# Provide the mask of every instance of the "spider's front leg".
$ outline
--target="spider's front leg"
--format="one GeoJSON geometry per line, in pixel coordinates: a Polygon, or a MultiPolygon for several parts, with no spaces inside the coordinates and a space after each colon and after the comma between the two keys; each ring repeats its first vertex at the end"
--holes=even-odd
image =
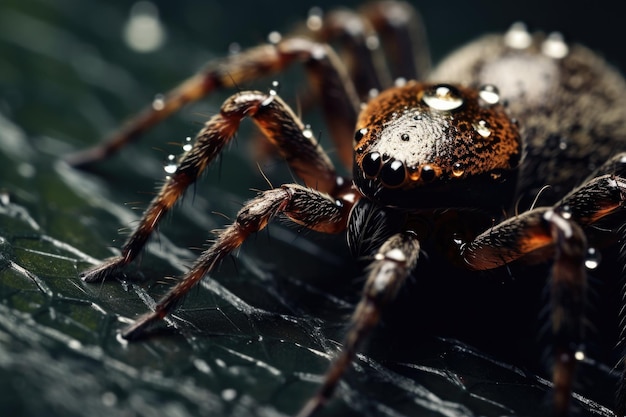
{"type": "Polygon", "coordinates": [[[332,396],[341,378],[352,362],[362,343],[378,323],[383,309],[395,296],[418,261],[420,246],[417,235],[412,231],[392,235],[380,248],[374,258],[361,298],[352,317],[350,326],[341,351],[325,375],[324,380],[316,395],[310,400],[299,413],[297,417],[308,417],[312,415],[326,403],[332,396]]]}
{"type": "Polygon", "coordinates": [[[461,257],[467,267],[477,270],[485,270],[502,266],[540,249],[552,249],[554,261],[551,274],[550,290],[551,298],[551,318],[554,352],[554,361],[552,378],[554,386],[553,412],[557,416],[568,416],[570,409],[576,363],[581,356],[584,338],[587,283],[584,265],[587,247],[584,228],[608,216],[624,216],[623,210],[626,200],[626,180],[623,175],[626,160],[623,155],[605,164],[617,168],[618,175],[614,172],[593,178],[571,193],[553,207],[536,208],[497,225],[461,247],[461,257]]]}
{"type": "Polygon", "coordinates": [[[180,300],[206,275],[211,272],[220,261],[243,243],[249,235],[263,229],[275,215],[282,213],[295,222],[310,229],[326,233],[338,233],[345,229],[348,216],[354,197],[349,189],[335,197],[295,184],[288,184],[278,188],[266,191],[245,204],[238,214],[235,222],[220,233],[211,247],[202,253],[190,270],[157,304],[154,311],[143,316],[122,333],[123,337],[130,340],[138,338],[148,326],[164,317],[173,310],[180,300]]]}
{"type": "Polygon", "coordinates": [[[184,154],[175,173],[170,176],[144,213],[137,227],[123,246],[121,255],[107,260],[102,264],[80,274],[83,280],[89,282],[100,281],[108,278],[137,257],[162,218],[174,205],[187,189],[222,150],[235,134],[243,118],[250,117],[267,137],[278,149],[296,175],[303,180],[306,185],[327,193],[337,193],[342,183],[335,171],[333,164],[318,144],[315,138],[290,109],[273,91],[266,93],[255,91],[249,91],[236,94],[227,99],[222,106],[220,113],[211,118],[199,133],[191,150],[184,154]]]}

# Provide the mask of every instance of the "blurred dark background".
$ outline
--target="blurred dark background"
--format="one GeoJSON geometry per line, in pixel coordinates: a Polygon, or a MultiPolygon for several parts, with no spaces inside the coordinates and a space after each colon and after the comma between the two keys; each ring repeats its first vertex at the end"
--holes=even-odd
{"type": "MultiPolygon", "coordinates": [[[[110,283],[89,286],[78,279],[79,271],[116,252],[164,174],[162,165],[166,155],[180,151],[180,143],[218,109],[226,92],[187,107],[119,155],[88,172],[75,171],[60,163],[63,156],[96,143],[128,117],[204,65],[207,60],[226,54],[235,42],[243,48],[264,42],[270,30],[287,31],[313,7],[358,6],[361,2],[158,1],[154,2],[51,0],[2,0],[0,7],[0,411],[6,416],[276,416],[293,414],[312,392],[343,332],[359,283],[349,284],[357,272],[346,259],[342,240],[316,236],[303,236],[295,229],[278,225],[254,238],[240,253],[237,262],[228,262],[188,299],[176,322],[178,328],[141,343],[126,346],[117,339],[117,331],[139,314],[167,287],[163,282],[185,270],[204,245],[209,230],[222,226],[252,194],[249,190],[268,187],[250,158],[246,126],[237,143],[165,223],[142,260],[141,267],[110,283]],[[160,23],[133,21],[147,30],[162,30],[162,43],[131,47],[125,32],[135,7],[158,13],[160,23]]],[[[460,342],[429,335],[417,345],[400,346],[411,338],[413,322],[435,322],[432,316],[401,318],[380,331],[326,415],[540,415],[549,396],[544,379],[517,369],[506,352],[484,354],[460,342]]],[[[524,21],[531,30],[561,31],[567,40],[587,44],[624,71],[626,67],[622,18],[613,2],[455,1],[414,3],[422,12],[435,61],[457,46],[484,33],[506,30],[514,21],[524,21]]],[[[605,364],[589,364],[586,384],[596,388],[582,393],[593,401],[580,401],[580,415],[609,415],[599,404],[610,406],[614,380],[605,364]]],[[[285,90],[286,99],[295,100],[298,91],[285,90]]],[[[278,167],[276,183],[286,179],[278,167]]],[[[254,87],[267,89],[267,79],[254,87]]]]}

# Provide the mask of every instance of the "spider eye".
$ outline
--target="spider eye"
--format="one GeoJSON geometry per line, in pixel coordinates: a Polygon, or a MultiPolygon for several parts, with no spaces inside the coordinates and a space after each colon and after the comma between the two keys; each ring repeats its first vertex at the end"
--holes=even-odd
{"type": "Polygon", "coordinates": [[[370,178],[376,177],[380,171],[381,167],[382,158],[380,153],[376,152],[372,152],[364,156],[362,163],[362,169],[366,176],[370,178]]]}
{"type": "Polygon", "coordinates": [[[360,141],[367,132],[368,130],[367,128],[363,128],[358,130],[357,130],[355,134],[355,139],[358,143],[360,141]]]}
{"type": "Polygon", "coordinates": [[[421,179],[425,182],[430,182],[434,180],[436,176],[436,173],[434,169],[430,165],[426,165],[422,167],[421,172],[421,179]]]}
{"type": "Polygon", "coordinates": [[[405,181],[406,175],[404,164],[400,161],[396,160],[392,160],[385,164],[382,168],[380,172],[380,178],[383,183],[387,186],[392,187],[401,185],[405,181]]]}

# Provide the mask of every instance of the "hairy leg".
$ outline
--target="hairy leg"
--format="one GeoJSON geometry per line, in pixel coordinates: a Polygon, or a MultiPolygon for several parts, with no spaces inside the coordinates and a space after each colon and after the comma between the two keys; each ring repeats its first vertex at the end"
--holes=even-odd
{"type": "Polygon", "coordinates": [[[250,116],[269,140],[274,144],[296,174],[309,186],[324,192],[334,192],[344,182],[338,178],[332,163],[317,142],[311,131],[306,128],[293,112],[274,92],[266,93],[255,91],[248,91],[235,94],[225,101],[219,114],[210,119],[199,133],[191,150],[183,155],[176,170],[166,181],[143,215],[137,227],[123,246],[121,255],[110,259],[101,264],[82,273],[82,279],[88,282],[104,280],[135,259],[141,251],[163,217],[222,150],[235,134],[243,118],[250,116]]]}
{"type": "Polygon", "coordinates": [[[289,184],[278,188],[266,191],[245,204],[238,214],[235,222],[219,233],[217,238],[210,248],[203,252],[189,271],[179,281],[159,302],[153,311],[141,317],[121,334],[127,339],[135,339],[141,336],[147,327],[169,314],[184,297],[203,277],[211,272],[221,260],[242,244],[249,235],[263,229],[275,215],[284,214],[295,222],[313,230],[328,233],[338,233],[345,229],[349,213],[352,206],[353,196],[348,188],[336,198],[299,185],[289,184]]]}

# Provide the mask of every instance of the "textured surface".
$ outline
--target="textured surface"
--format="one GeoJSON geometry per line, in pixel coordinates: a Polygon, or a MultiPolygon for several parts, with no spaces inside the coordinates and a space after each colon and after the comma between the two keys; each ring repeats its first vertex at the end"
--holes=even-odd
{"type": "MultiPolygon", "coordinates": [[[[140,272],[131,268],[127,277],[100,285],[85,285],[77,277],[79,271],[116,251],[124,235],[117,230],[131,227],[163,173],[162,162],[218,108],[222,94],[187,109],[120,155],[88,173],[74,171],[59,163],[60,156],[93,143],[164,89],[168,88],[237,41],[246,46],[263,40],[271,29],[284,28],[306,13],[307,6],[267,10],[258,4],[240,20],[235,15],[243,3],[220,6],[211,2],[179,2],[161,11],[168,33],[167,43],[155,53],[141,54],[131,51],[120,37],[129,12],[127,2],[6,0],[0,5],[0,370],[0,408],[9,415],[40,416],[118,416],[285,415],[293,413],[314,390],[332,352],[337,348],[360,281],[346,254],[342,240],[308,234],[278,224],[245,245],[235,262],[227,262],[190,297],[174,320],[177,330],[167,330],[145,342],[126,345],[118,340],[117,331],[148,307],[163,290],[163,278],[180,274],[209,236],[207,231],[223,225],[223,214],[231,217],[253,188],[268,187],[249,157],[245,130],[237,144],[166,222],[142,260],[140,272]]],[[[457,341],[436,337],[453,333],[445,329],[421,335],[413,331],[415,322],[429,322],[429,328],[451,321],[437,316],[443,310],[406,319],[401,315],[375,335],[326,415],[538,415],[548,396],[545,381],[510,364],[507,352],[493,348],[487,356],[457,341]]],[[[560,22],[559,11],[538,13],[536,3],[502,18],[487,3],[479,10],[424,7],[436,56],[483,30],[504,30],[514,18],[549,27],[550,21],[560,22]]],[[[587,389],[580,398],[581,415],[607,412],[585,398],[609,406],[614,381],[604,366],[586,366],[587,389]]],[[[558,27],[599,48],[612,25],[595,12],[576,15],[558,27]]],[[[265,167],[274,184],[290,180],[282,167],[265,167]]],[[[444,283],[433,300],[455,299],[444,283]]],[[[285,98],[295,104],[297,91],[285,88],[285,98]]],[[[617,52],[608,58],[619,63],[617,52]]],[[[502,285],[509,296],[513,289],[502,285]]]]}

